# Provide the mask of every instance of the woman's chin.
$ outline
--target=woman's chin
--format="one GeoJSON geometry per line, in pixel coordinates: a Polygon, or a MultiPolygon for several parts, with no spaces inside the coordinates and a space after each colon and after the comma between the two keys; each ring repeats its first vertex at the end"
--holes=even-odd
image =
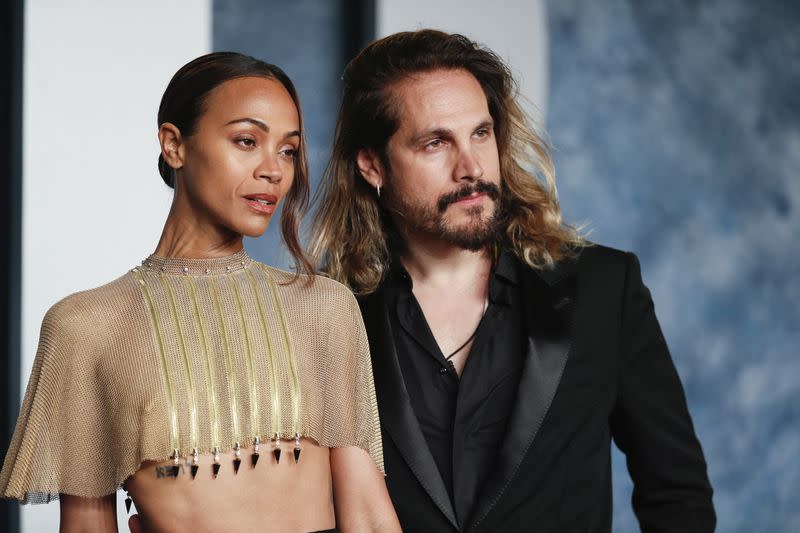
{"type": "Polygon", "coordinates": [[[257,223],[252,223],[240,226],[239,233],[247,237],[253,238],[257,238],[263,235],[267,229],[269,225],[269,220],[268,220],[257,223]]]}

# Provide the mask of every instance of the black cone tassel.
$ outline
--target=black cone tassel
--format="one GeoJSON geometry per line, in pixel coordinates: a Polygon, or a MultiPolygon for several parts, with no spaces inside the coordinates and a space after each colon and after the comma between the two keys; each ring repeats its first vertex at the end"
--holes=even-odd
{"type": "Polygon", "coordinates": [[[193,479],[195,478],[199,467],[197,464],[193,464],[192,466],[191,464],[191,474],[193,479]]]}
{"type": "Polygon", "coordinates": [[[221,465],[219,463],[215,463],[212,465],[213,471],[213,476],[215,479],[218,475],[219,470],[221,465]]]}
{"type": "Polygon", "coordinates": [[[130,497],[126,497],[125,501],[126,511],[127,513],[131,513],[130,512],[132,502],[132,500],[130,497]]]}
{"type": "Polygon", "coordinates": [[[279,448],[277,448],[273,450],[273,454],[275,457],[276,463],[279,463],[280,461],[281,453],[281,449],[279,448]]]}
{"type": "Polygon", "coordinates": [[[299,462],[300,452],[301,454],[301,448],[297,447],[295,447],[293,451],[294,453],[295,463],[299,462]]]}
{"type": "Polygon", "coordinates": [[[237,473],[241,464],[241,459],[237,457],[233,460],[234,472],[237,473]]]}
{"type": "Polygon", "coordinates": [[[258,453],[254,453],[251,455],[252,465],[254,467],[255,467],[259,459],[259,455],[258,453]]]}

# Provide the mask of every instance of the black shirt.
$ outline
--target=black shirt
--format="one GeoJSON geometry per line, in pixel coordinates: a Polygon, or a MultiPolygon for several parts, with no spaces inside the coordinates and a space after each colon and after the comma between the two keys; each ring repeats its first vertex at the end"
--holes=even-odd
{"type": "Polygon", "coordinates": [[[411,279],[397,260],[385,288],[400,366],[415,414],[453,502],[459,523],[465,523],[480,494],[480,489],[494,464],[503,441],[508,420],[515,401],[523,359],[523,333],[524,311],[519,281],[519,262],[508,251],[501,251],[489,280],[488,306],[480,323],[460,380],[451,362],[447,361],[438,346],[412,290],[411,279]]]}

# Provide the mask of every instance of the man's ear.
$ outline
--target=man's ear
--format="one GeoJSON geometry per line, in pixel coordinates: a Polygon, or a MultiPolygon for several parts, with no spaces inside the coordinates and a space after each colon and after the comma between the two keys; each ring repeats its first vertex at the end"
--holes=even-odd
{"type": "Polygon", "coordinates": [[[380,157],[374,150],[361,148],[357,153],[356,160],[360,174],[365,181],[372,187],[378,189],[383,188],[385,179],[385,171],[383,163],[380,157]]]}
{"type": "Polygon", "coordinates": [[[170,167],[176,170],[183,167],[185,146],[179,129],[173,124],[169,122],[165,122],[159,127],[158,136],[163,159],[170,167]]]}

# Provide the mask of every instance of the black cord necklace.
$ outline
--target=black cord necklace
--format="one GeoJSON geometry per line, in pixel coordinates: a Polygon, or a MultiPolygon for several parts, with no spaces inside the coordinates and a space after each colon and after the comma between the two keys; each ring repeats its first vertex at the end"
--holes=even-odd
{"type": "Polygon", "coordinates": [[[483,318],[488,308],[488,295],[486,299],[485,299],[483,311],[481,317],[475,329],[468,339],[454,351],[445,357],[445,360],[450,361],[450,359],[458,353],[472,341],[475,337],[479,328],[483,318]]]}
{"type": "Polygon", "coordinates": [[[449,361],[451,358],[459,352],[468,344],[473,340],[476,335],[477,331],[477,326],[475,330],[471,335],[465,342],[449,355],[445,356],[445,360],[449,361]]]}

